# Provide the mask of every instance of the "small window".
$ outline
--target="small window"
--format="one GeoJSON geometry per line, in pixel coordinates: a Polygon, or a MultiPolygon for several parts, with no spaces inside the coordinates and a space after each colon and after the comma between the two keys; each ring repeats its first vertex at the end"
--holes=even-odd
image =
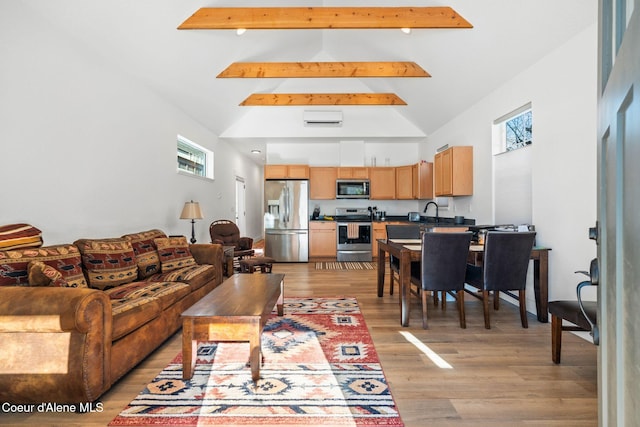
{"type": "Polygon", "coordinates": [[[212,179],[214,178],[213,169],[213,152],[204,148],[185,138],[179,135],[177,136],[177,166],[178,172],[185,172],[189,174],[206,178],[212,179]]]}
{"type": "Polygon", "coordinates": [[[521,108],[494,121],[494,126],[495,132],[493,154],[498,154],[514,150],[528,146],[532,144],[532,114],[531,105],[527,104],[521,108]]]}

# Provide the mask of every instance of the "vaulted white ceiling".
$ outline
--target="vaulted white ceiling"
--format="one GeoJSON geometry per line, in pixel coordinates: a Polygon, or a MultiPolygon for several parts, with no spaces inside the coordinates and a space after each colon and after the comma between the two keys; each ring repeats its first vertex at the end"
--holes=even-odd
{"type": "Polygon", "coordinates": [[[592,8],[584,6],[591,0],[516,0],[386,1],[338,0],[292,2],[257,0],[204,1],[200,0],[23,0],[32,11],[83,43],[91,54],[102,56],[108,63],[123,70],[242,151],[269,141],[294,139],[379,138],[403,140],[423,138],[594,22],[592,8]],[[408,35],[396,30],[253,30],[239,36],[228,30],[177,30],[178,26],[200,7],[315,6],[450,6],[473,25],[473,29],[444,29],[414,30],[408,35]],[[233,62],[299,61],[414,61],[431,74],[432,78],[303,79],[216,79],[216,75],[233,62]],[[242,107],[237,105],[251,94],[273,92],[393,92],[407,102],[408,106],[290,107],[242,107]],[[344,126],[337,128],[309,128],[303,126],[302,115],[305,109],[338,109],[344,112],[344,126]]]}

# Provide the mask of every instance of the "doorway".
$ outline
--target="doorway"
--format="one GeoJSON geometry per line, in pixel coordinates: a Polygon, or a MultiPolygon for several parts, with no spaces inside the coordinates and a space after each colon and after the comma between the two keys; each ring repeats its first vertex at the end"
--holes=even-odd
{"type": "Polygon", "coordinates": [[[235,204],[235,222],[239,229],[241,237],[242,236],[246,235],[246,217],[245,196],[246,188],[244,178],[236,176],[235,183],[235,193],[236,197],[235,204]]]}

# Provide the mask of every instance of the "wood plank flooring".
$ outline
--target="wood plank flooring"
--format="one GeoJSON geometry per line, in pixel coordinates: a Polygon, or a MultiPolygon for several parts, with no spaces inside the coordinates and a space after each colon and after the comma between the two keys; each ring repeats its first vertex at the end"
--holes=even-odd
{"type": "MultiPolygon", "coordinates": [[[[386,376],[406,427],[443,426],[581,426],[597,426],[597,346],[569,333],[563,333],[562,365],[554,365],[551,359],[550,338],[550,324],[541,324],[530,314],[528,330],[521,327],[517,308],[507,303],[502,303],[499,312],[492,312],[492,330],[484,330],[481,301],[468,297],[466,301],[467,329],[460,329],[455,302],[448,303],[446,311],[430,306],[429,330],[422,330],[419,301],[414,297],[409,328],[401,327],[397,292],[390,296],[386,285],[384,298],[376,296],[376,271],[363,270],[327,271],[314,270],[314,264],[279,263],[274,265],[274,273],[285,273],[285,296],[357,296],[386,376]],[[422,349],[409,341],[414,338],[422,349]],[[445,365],[437,366],[438,356],[445,365]]],[[[181,335],[180,331],[99,399],[105,410],[97,413],[12,414],[0,413],[0,424],[50,426],[105,426],[159,373],[181,349],[181,335]]]]}

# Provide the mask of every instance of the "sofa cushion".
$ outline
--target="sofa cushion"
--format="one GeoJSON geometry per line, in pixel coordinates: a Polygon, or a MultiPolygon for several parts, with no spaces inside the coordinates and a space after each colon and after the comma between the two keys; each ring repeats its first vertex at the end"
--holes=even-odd
{"type": "Polygon", "coordinates": [[[130,240],[135,254],[138,267],[138,275],[139,279],[143,279],[161,271],[160,261],[156,246],[153,241],[156,238],[167,238],[166,234],[160,230],[154,229],[148,231],[124,235],[123,238],[130,240]]]}
{"type": "Polygon", "coordinates": [[[136,259],[130,241],[122,238],[114,238],[112,239],[80,239],[75,242],[82,255],[82,262],[87,275],[89,287],[103,290],[136,280],[138,275],[136,259]]]}
{"type": "Polygon", "coordinates": [[[64,279],[61,273],[54,268],[40,261],[30,261],[27,267],[29,286],[42,286],[65,287],[69,287],[68,283],[64,279]]]}
{"type": "Polygon", "coordinates": [[[164,310],[190,293],[189,285],[178,282],[132,282],[118,287],[106,290],[105,293],[111,298],[113,319],[113,341],[138,328],[156,317],[164,310]]]}
{"type": "Polygon", "coordinates": [[[21,224],[12,224],[0,226],[0,250],[9,250],[23,248],[34,248],[41,247],[43,243],[41,230],[28,224],[19,223],[21,224]]]}
{"type": "Polygon", "coordinates": [[[167,238],[157,238],[153,240],[158,250],[161,264],[161,272],[164,273],[190,266],[195,265],[196,262],[191,253],[189,247],[186,237],[171,237],[167,238]]]}
{"type": "Polygon", "coordinates": [[[70,287],[87,287],[87,283],[82,270],[82,264],[80,252],[76,246],[67,244],[36,248],[19,249],[8,251],[0,251],[0,286],[28,286],[28,266],[31,261],[40,261],[54,268],[61,273],[62,277],[70,287]]]}
{"type": "Polygon", "coordinates": [[[164,281],[175,282],[181,282],[189,284],[191,287],[192,291],[201,287],[216,277],[215,267],[207,264],[195,265],[171,271],[167,273],[162,273],[156,274],[146,279],[151,282],[160,282],[164,281]]]}

